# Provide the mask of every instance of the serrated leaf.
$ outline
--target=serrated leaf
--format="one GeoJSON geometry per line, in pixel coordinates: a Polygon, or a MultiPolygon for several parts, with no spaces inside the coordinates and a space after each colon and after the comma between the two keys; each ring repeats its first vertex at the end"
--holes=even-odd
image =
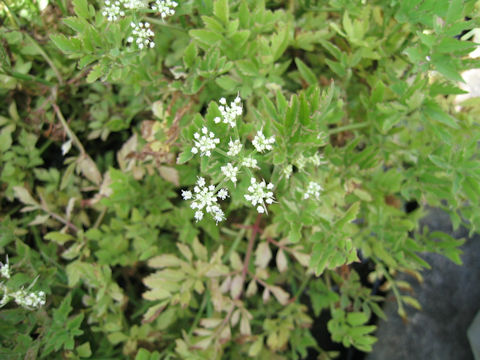
{"type": "Polygon", "coordinates": [[[313,85],[318,83],[316,76],[313,72],[303,61],[298,58],[295,58],[295,62],[300,73],[302,77],[309,85],[313,85]]]}
{"type": "Polygon", "coordinates": [[[88,7],[88,1],[86,0],[72,0],[74,11],[79,17],[86,19],[90,19],[90,15],[88,7]]]}
{"type": "Polygon", "coordinates": [[[184,52],[183,59],[184,64],[186,68],[192,68],[195,63],[196,59],[198,55],[198,51],[197,48],[193,42],[191,42],[187,47],[184,52]]]}
{"type": "Polygon", "coordinates": [[[19,199],[23,204],[35,206],[39,206],[39,204],[30,194],[24,187],[19,186],[15,186],[13,189],[14,191],[15,197],[19,199]]]}
{"type": "Polygon", "coordinates": [[[60,34],[56,35],[51,35],[50,38],[55,45],[61,50],[66,53],[74,53],[82,50],[82,45],[79,39],[72,38],[68,38],[64,35],[60,34]]]}
{"type": "Polygon", "coordinates": [[[45,239],[50,240],[57,243],[58,244],[62,245],[69,241],[76,239],[72,236],[72,235],[64,233],[58,232],[48,232],[44,237],[45,239]]]}
{"type": "Polygon", "coordinates": [[[101,64],[96,64],[89,73],[86,79],[87,83],[92,83],[94,82],[104,74],[105,67],[101,64]]]}
{"type": "Polygon", "coordinates": [[[189,148],[180,153],[178,157],[177,158],[177,164],[180,165],[185,163],[189,161],[194,155],[191,150],[191,148],[189,148]]]}
{"type": "Polygon", "coordinates": [[[228,0],[216,0],[214,4],[214,15],[218,18],[226,25],[228,25],[229,19],[229,5],[228,0]]]}
{"type": "Polygon", "coordinates": [[[455,119],[443,111],[443,109],[436,103],[432,101],[426,101],[424,104],[424,113],[433,120],[448,126],[454,128],[458,129],[459,127],[455,119]]]}

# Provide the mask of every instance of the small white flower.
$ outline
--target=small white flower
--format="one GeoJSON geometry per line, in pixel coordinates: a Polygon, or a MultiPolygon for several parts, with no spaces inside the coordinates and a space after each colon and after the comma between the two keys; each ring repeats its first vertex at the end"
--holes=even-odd
{"type": "Polygon", "coordinates": [[[62,155],[65,156],[70,150],[72,145],[72,141],[70,138],[69,140],[62,144],[61,148],[62,152],[62,155]]]}
{"type": "Polygon", "coordinates": [[[216,194],[215,186],[211,184],[207,188],[205,179],[203,177],[199,177],[195,186],[193,194],[189,191],[183,191],[182,195],[185,200],[193,199],[190,207],[196,211],[194,216],[197,222],[203,219],[204,211],[212,216],[217,223],[225,219],[224,213],[218,205],[218,198],[223,200],[229,195],[226,189],[220,189],[216,194]]]}
{"type": "Polygon", "coordinates": [[[225,200],[228,196],[228,191],[225,189],[220,189],[217,194],[217,197],[221,199],[221,200],[225,200]]]}
{"type": "Polygon", "coordinates": [[[316,154],[309,158],[308,157],[308,161],[314,165],[315,166],[319,166],[323,164],[325,164],[328,162],[323,161],[324,157],[323,154],[320,154],[316,153],[316,154]]]}
{"type": "Polygon", "coordinates": [[[257,164],[257,160],[252,158],[253,157],[247,157],[242,160],[242,166],[244,166],[250,168],[258,168],[257,164]]]}
{"type": "Polygon", "coordinates": [[[104,7],[102,13],[103,16],[107,18],[108,21],[114,21],[118,20],[119,17],[123,17],[125,16],[125,12],[121,9],[121,2],[117,0],[116,1],[106,0],[104,3],[104,7]]]}
{"type": "Polygon", "coordinates": [[[321,185],[315,182],[310,182],[307,189],[306,193],[304,195],[304,199],[309,199],[311,195],[312,196],[316,198],[318,200],[320,196],[320,192],[324,190],[323,189],[321,185]]]}
{"type": "Polygon", "coordinates": [[[195,218],[197,222],[201,220],[202,220],[203,216],[203,212],[199,210],[195,212],[194,218],[195,218]]]}
{"type": "MultiPolygon", "coordinates": [[[[225,98],[221,98],[219,101],[220,104],[219,109],[222,115],[224,123],[232,127],[236,127],[236,118],[242,115],[243,110],[241,104],[241,99],[237,96],[234,101],[230,103],[230,106],[228,106],[225,98]]],[[[215,123],[219,123],[221,118],[217,117],[214,120],[215,123]]]]}
{"type": "Polygon", "coordinates": [[[251,202],[253,206],[257,206],[257,212],[262,213],[267,212],[265,204],[272,204],[274,200],[273,193],[271,190],[275,187],[272,183],[267,184],[263,179],[261,183],[257,183],[255,178],[251,177],[251,184],[248,188],[249,194],[244,195],[246,200],[251,202]]]}
{"type": "Polygon", "coordinates": [[[152,6],[152,10],[159,12],[163,20],[166,16],[171,16],[175,14],[175,10],[173,10],[177,7],[178,3],[174,1],[170,0],[156,0],[154,4],[152,6]]]}
{"type": "Polygon", "coordinates": [[[132,36],[127,37],[127,42],[131,43],[135,43],[139,49],[148,48],[152,48],[156,45],[151,39],[154,35],[153,31],[150,29],[150,25],[147,21],[146,23],[140,22],[137,24],[131,21],[132,32],[132,36]]]}
{"type": "Polygon", "coordinates": [[[272,150],[272,145],[275,141],[275,137],[273,136],[266,138],[263,133],[260,129],[258,132],[257,130],[257,134],[252,142],[255,148],[258,152],[262,152],[266,150],[272,150]]]}
{"type": "Polygon", "coordinates": [[[307,164],[307,160],[302,154],[296,159],[295,164],[298,168],[298,169],[302,170],[305,166],[307,164]]]}
{"type": "Polygon", "coordinates": [[[8,258],[8,254],[6,258],[6,262],[7,263],[3,264],[0,262],[1,267],[0,270],[0,276],[5,277],[3,278],[9,279],[11,275],[10,270],[10,268],[8,258]]]}
{"type": "Polygon", "coordinates": [[[226,165],[221,167],[221,170],[224,175],[235,184],[237,182],[237,178],[238,168],[233,166],[230,162],[226,165]]]}
{"type": "Polygon", "coordinates": [[[191,191],[186,191],[182,190],[182,196],[184,200],[188,200],[192,199],[192,195],[191,191]]]}
{"type": "Polygon", "coordinates": [[[203,135],[198,132],[194,134],[194,146],[191,150],[193,154],[197,154],[200,150],[200,155],[210,157],[211,155],[211,150],[215,149],[216,145],[221,141],[217,138],[215,138],[215,134],[207,129],[206,127],[203,127],[201,131],[203,135]]]}
{"type": "Polygon", "coordinates": [[[287,178],[285,179],[289,179],[293,171],[293,168],[291,164],[290,164],[286,166],[285,167],[283,170],[284,176],[287,178]]]}
{"type": "Polygon", "coordinates": [[[227,153],[227,155],[231,156],[235,156],[241,151],[242,147],[242,145],[240,141],[238,140],[232,141],[230,138],[229,145],[229,149],[227,153]]]}

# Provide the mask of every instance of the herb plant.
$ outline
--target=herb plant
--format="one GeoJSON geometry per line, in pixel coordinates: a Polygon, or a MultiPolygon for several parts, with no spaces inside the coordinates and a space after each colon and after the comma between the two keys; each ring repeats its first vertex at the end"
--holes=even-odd
{"type": "Polygon", "coordinates": [[[0,250],[4,264],[0,268],[0,355],[13,359],[81,358],[148,359],[302,359],[312,355],[331,360],[339,354],[331,348],[322,349],[312,326],[323,313],[332,342],[369,352],[375,341],[375,318],[385,316],[380,306],[384,298],[370,290],[373,283],[393,291],[400,316],[406,317],[405,306],[421,307],[404,282],[395,279],[399,271],[421,278],[421,270],[430,267],[419,254],[433,251],[461,264],[459,247],[463,241],[418,225],[430,206],[441,208],[449,214],[454,228],[465,226],[474,234],[480,227],[479,102],[474,98],[458,104],[463,71],[477,67],[477,60],[468,56],[478,45],[471,39],[479,21],[480,2],[473,0],[270,0],[152,0],[57,0],[53,1],[1,0],[0,93],[4,105],[0,111],[0,250]],[[407,204],[416,204],[415,211],[406,212],[407,204]]]}

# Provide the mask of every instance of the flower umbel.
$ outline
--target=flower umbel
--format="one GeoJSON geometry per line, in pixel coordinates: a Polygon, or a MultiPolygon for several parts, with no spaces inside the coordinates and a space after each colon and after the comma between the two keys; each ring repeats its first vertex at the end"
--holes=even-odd
{"type": "Polygon", "coordinates": [[[212,216],[217,223],[225,219],[224,213],[219,206],[217,202],[219,198],[223,200],[229,195],[226,189],[220,189],[217,193],[214,185],[212,184],[207,187],[204,177],[199,177],[193,192],[189,191],[182,191],[182,195],[185,200],[193,199],[190,207],[196,211],[194,216],[197,222],[203,219],[204,211],[212,216]]]}
{"type": "MultiPolygon", "coordinates": [[[[243,110],[241,104],[241,100],[239,96],[237,96],[234,101],[230,103],[230,106],[228,106],[225,98],[221,98],[219,101],[220,104],[219,109],[222,115],[224,123],[232,127],[236,127],[236,121],[235,121],[237,117],[242,115],[243,110]]],[[[215,123],[219,123],[221,120],[221,118],[217,116],[214,120],[215,123]]]]}
{"type": "Polygon", "coordinates": [[[0,262],[1,267],[0,270],[0,276],[5,277],[3,278],[9,279],[10,277],[10,269],[9,264],[8,257],[7,255],[6,263],[4,264],[0,262]]]}
{"type": "Polygon", "coordinates": [[[127,42],[131,43],[135,43],[139,49],[143,49],[145,47],[153,48],[156,44],[150,38],[154,36],[154,32],[150,29],[150,25],[147,21],[146,23],[140,22],[138,25],[133,22],[132,21],[131,26],[133,28],[132,35],[134,35],[127,38],[127,42]]]}
{"type": "Polygon", "coordinates": [[[238,168],[233,166],[230,162],[226,165],[221,167],[221,170],[224,175],[230,180],[234,183],[238,182],[237,181],[237,177],[238,168]]]}
{"type": "Polygon", "coordinates": [[[244,166],[250,168],[258,168],[257,164],[257,160],[252,158],[253,157],[247,157],[242,160],[242,166],[244,166]]]}
{"type": "Polygon", "coordinates": [[[318,200],[320,196],[320,192],[324,190],[323,189],[321,185],[315,182],[310,182],[307,189],[306,193],[304,195],[304,199],[307,199],[311,197],[312,196],[316,198],[318,200]]]}
{"type": "Polygon", "coordinates": [[[170,0],[156,0],[154,4],[152,6],[152,10],[159,12],[163,20],[166,17],[171,16],[175,14],[175,7],[177,7],[178,3],[174,1],[170,0]]]}
{"type": "Polygon", "coordinates": [[[139,9],[146,8],[147,6],[146,2],[143,0],[123,0],[123,4],[125,8],[135,10],[135,9],[139,9]]]}
{"type": "Polygon", "coordinates": [[[27,292],[24,288],[13,293],[9,294],[14,300],[17,304],[28,309],[37,308],[41,306],[45,305],[45,292],[41,291],[37,292],[27,292]]]}
{"type": "Polygon", "coordinates": [[[106,0],[104,3],[104,7],[102,13],[103,16],[107,18],[108,21],[114,21],[118,20],[119,17],[121,17],[125,16],[125,12],[121,9],[121,2],[117,0],[116,1],[106,0]]]}
{"type": "Polygon", "coordinates": [[[242,147],[241,141],[237,140],[232,141],[230,138],[229,145],[229,151],[228,149],[227,155],[231,156],[235,156],[241,151],[242,147]]]}
{"type": "Polygon", "coordinates": [[[274,200],[273,196],[273,192],[271,191],[274,187],[273,183],[266,184],[265,180],[259,183],[257,183],[255,178],[251,177],[251,184],[248,189],[249,194],[244,195],[246,200],[251,202],[253,206],[257,206],[257,211],[260,213],[268,212],[267,211],[265,204],[272,204],[274,200]]]}
{"type": "Polygon", "coordinates": [[[195,140],[194,141],[195,146],[191,150],[193,154],[197,154],[200,150],[200,155],[210,157],[211,155],[211,150],[215,149],[216,145],[221,141],[217,138],[215,138],[215,134],[207,129],[206,127],[203,127],[201,131],[203,135],[197,132],[194,135],[195,140]]]}
{"type": "Polygon", "coordinates": [[[266,150],[272,150],[272,145],[275,141],[275,137],[273,136],[266,138],[262,131],[263,130],[259,130],[256,135],[252,142],[255,148],[258,152],[262,152],[266,150]]]}

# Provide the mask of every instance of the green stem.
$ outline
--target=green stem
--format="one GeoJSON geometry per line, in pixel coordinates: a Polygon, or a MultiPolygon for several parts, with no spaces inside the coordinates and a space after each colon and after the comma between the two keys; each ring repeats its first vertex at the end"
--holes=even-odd
{"type": "Polygon", "coordinates": [[[303,281],[300,286],[299,288],[296,292],[294,298],[297,303],[299,302],[299,298],[300,296],[303,292],[311,279],[311,276],[307,276],[303,281]]]}
{"type": "Polygon", "coordinates": [[[353,130],[362,128],[366,127],[370,125],[368,122],[364,122],[360,123],[356,123],[343,126],[332,129],[327,132],[328,135],[330,135],[338,133],[345,131],[353,130]]]}
{"type": "Polygon", "coordinates": [[[52,106],[64,128],[70,138],[79,150],[81,152],[82,156],[88,156],[81,142],[69,127],[58,106],[56,103],[52,102],[52,106]]]}
{"type": "MultiPolygon", "coordinates": [[[[244,226],[237,234],[237,235],[232,245],[224,256],[222,260],[224,262],[228,261],[232,252],[235,251],[238,246],[240,242],[244,237],[245,235],[246,229],[244,226]]],[[[251,219],[251,214],[249,214],[245,220],[243,224],[245,226],[250,223],[251,219]]]]}
{"type": "Polygon", "coordinates": [[[40,54],[45,60],[52,69],[54,72],[60,84],[64,84],[64,81],[59,71],[53,62],[47,54],[41,47],[34,38],[29,35],[28,33],[24,33],[25,37],[29,39],[31,43],[40,54]]]}
{"type": "Polygon", "coordinates": [[[26,74],[22,74],[18,72],[11,70],[7,69],[3,66],[2,65],[2,70],[8,75],[15,78],[23,81],[27,81],[40,83],[47,86],[55,86],[55,84],[46,80],[39,78],[38,77],[26,74]]]}
{"type": "Polygon", "coordinates": [[[172,29],[182,32],[186,33],[186,30],[180,27],[175,26],[168,24],[163,21],[156,18],[148,17],[147,16],[146,20],[151,23],[154,24],[172,29]]]}
{"type": "Polygon", "coordinates": [[[190,329],[188,332],[188,335],[191,336],[191,335],[198,325],[199,321],[202,316],[206,306],[209,299],[209,294],[206,290],[205,292],[199,310],[198,310],[194,320],[190,329]]]}

